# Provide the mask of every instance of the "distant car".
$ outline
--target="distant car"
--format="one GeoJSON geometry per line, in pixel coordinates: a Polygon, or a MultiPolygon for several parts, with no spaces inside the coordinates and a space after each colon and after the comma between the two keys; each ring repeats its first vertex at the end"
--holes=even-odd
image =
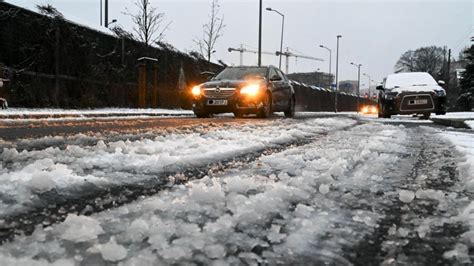
{"type": "Polygon", "coordinates": [[[200,118],[208,117],[212,114],[232,112],[236,117],[255,113],[258,117],[265,118],[269,116],[274,112],[284,112],[286,117],[293,117],[295,113],[295,92],[287,77],[277,68],[273,66],[264,67],[244,66],[239,67],[228,67],[221,72],[209,81],[197,86],[193,87],[191,92],[193,96],[193,110],[196,116],[200,118]]]}
{"type": "Polygon", "coordinates": [[[364,114],[376,114],[378,113],[378,109],[377,106],[373,105],[366,105],[361,108],[361,112],[364,114]]]}
{"type": "Polygon", "coordinates": [[[443,81],[436,82],[430,74],[425,72],[414,72],[410,73],[401,73],[388,75],[384,80],[383,85],[376,86],[379,91],[378,100],[378,117],[389,118],[393,115],[399,114],[406,115],[411,114],[422,115],[425,120],[429,118],[431,113],[435,113],[438,115],[446,113],[446,91],[439,85],[444,85],[443,81]]]}

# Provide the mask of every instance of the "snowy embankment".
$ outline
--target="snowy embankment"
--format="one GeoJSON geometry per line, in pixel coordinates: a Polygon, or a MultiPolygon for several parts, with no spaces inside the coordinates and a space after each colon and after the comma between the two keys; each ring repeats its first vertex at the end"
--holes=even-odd
{"type": "MultiPolygon", "coordinates": [[[[411,171],[410,160],[403,162],[409,148],[409,137],[403,127],[377,124],[366,124],[344,131],[334,131],[310,144],[262,157],[252,164],[177,186],[146,199],[88,217],[70,214],[63,223],[44,229],[39,226],[32,236],[18,237],[13,242],[4,244],[0,249],[0,260],[8,264],[28,264],[44,262],[66,264],[98,265],[116,261],[123,265],[158,265],[189,262],[208,265],[247,264],[290,264],[321,263],[348,264],[348,257],[344,255],[344,249],[356,245],[363,239],[373,234],[384,214],[378,210],[383,210],[399,197],[396,185],[405,182],[405,177],[397,174],[411,171]]],[[[257,127],[237,136],[242,139],[237,146],[226,146],[232,150],[239,149],[252,139],[261,139],[260,145],[275,138],[276,131],[283,131],[286,137],[280,136],[280,140],[298,134],[307,134],[354,123],[345,119],[312,120],[299,124],[287,123],[264,128],[262,134],[271,135],[263,139],[257,127]]],[[[125,147],[101,144],[97,148],[103,162],[97,157],[91,158],[97,165],[121,169],[113,157],[116,151],[122,156],[130,152],[142,151],[135,161],[123,160],[119,161],[142,171],[155,167],[146,158],[155,152],[163,154],[150,141],[125,147]]],[[[231,130],[212,133],[213,142],[220,138],[229,139],[231,130]]],[[[202,136],[197,143],[189,139],[183,140],[187,147],[200,146],[207,137],[202,136]]],[[[222,142],[218,149],[228,150],[222,142]]]]}
{"type": "MultiPolygon", "coordinates": [[[[259,123],[217,127],[210,131],[200,131],[198,126],[194,131],[176,132],[166,135],[146,135],[144,139],[114,141],[100,140],[93,145],[85,144],[91,142],[90,138],[76,139],[74,144],[47,147],[48,138],[39,145],[45,148],[22,150],[13,143],[3,143],[4,147],[0,155],[0,191],[2,195],[0,199],[0,217],[33,207],[38,207],[42,194],[51,191],[68,194],[70,190],[75,190],[79,187],[93,185],[102,187],[112,185],[129,184],[159,177],[160,173],[177,172],[186,168],[223,160],[275,145],[311,137],[316,134],[338,129],[356,123],[350,119],[313,119],[304,121],[292,120],[278,120],[259,123]]],[[[56,144],[59,140],[57,136],[49,141],[56,144]]]]}

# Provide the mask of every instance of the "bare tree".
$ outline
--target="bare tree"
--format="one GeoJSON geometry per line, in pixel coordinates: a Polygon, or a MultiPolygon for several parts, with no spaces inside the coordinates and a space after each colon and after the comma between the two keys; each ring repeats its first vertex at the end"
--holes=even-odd
{"type": "Polygon", "coordinates": [[[209,22],[203,25],[203,33],[201,39],[195,39],[194,41],[198,46],[200,50],[202,56],[210,62],[211,56],[214,50],[215,45],[218,39],[223,36],[223,28],[225,27],[224,22],[224,16],[220,16],[220,6],[218,0],[212,0],[211,5],[211,12],[209,16],[209,22]]]}
{"type": "Polygon", "coordinates": [[[434,46],[428,47],[422,47],[414,51],[410,50],[401,55],[400,59],[396,62],[395,68],[396,72],[427,72],[434,76],[438,75],[442,69],[445,63],[444,56],[445,52],[443,48],[434,46]]]}
{"type": "Polygon", "coordinates": [[[147,45],[150,45],[154,43],[158,43],[162,41],[164,37],[164,33],[168,28],[171,23],[165,24],[165,14],[159,12],[156,8],[152,6],[149,0],[135,0],[134,4],[138,9],[138,13],[134,14],[127,10],[124,14],[128,15],[131,17],[134,24],[133,32],[135,33],[137,39],[147,45]]]}

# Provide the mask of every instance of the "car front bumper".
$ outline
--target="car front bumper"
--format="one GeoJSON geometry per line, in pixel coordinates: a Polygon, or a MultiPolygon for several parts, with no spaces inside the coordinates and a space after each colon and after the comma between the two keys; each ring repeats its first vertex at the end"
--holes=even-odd
{"type": "Polygon", "coordinates": [[[396,96],[383,99],[383,103],[386,112],[393,115],[396,114],[422,114],[431,113],[444,114],[446,111],[446,96],[439,96],[434,93],[403,93],[396,96]]]}
{"type": "Polygon", "coordinates": [[[236,94],[226,98],[217,98],[201,96],[193,99],[192,105],[194,113],[218,113],[239,112],[243,114],[257,113],[262,107],[262,95],[251,96],[245,95],[240,95],[236,94]],[[224,105],[213,105],[209,102],[215,100],[226,100],[228,104],[224,105]]]}

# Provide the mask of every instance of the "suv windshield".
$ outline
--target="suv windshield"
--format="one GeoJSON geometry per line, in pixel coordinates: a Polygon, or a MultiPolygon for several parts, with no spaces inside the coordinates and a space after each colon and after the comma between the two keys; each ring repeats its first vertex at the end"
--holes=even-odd
{"type": "Polygon", "coordinates": [[[215,80],[241,80],[255,78],[261,79],[265,77],[267,72],[267,68],[263,67],[230,67],[232,68],[227,68],[217,75],[214,79],[215,80]]]}
{"type": "Polygon", "coordinates": [[[430,74],[426,73],[401,73],[399,74],[393,74],[388,76],[385,84],[385,88],[390,89],[400,87],[417,86],[421,86],[436,85],[436,82],[430,74]]]}

